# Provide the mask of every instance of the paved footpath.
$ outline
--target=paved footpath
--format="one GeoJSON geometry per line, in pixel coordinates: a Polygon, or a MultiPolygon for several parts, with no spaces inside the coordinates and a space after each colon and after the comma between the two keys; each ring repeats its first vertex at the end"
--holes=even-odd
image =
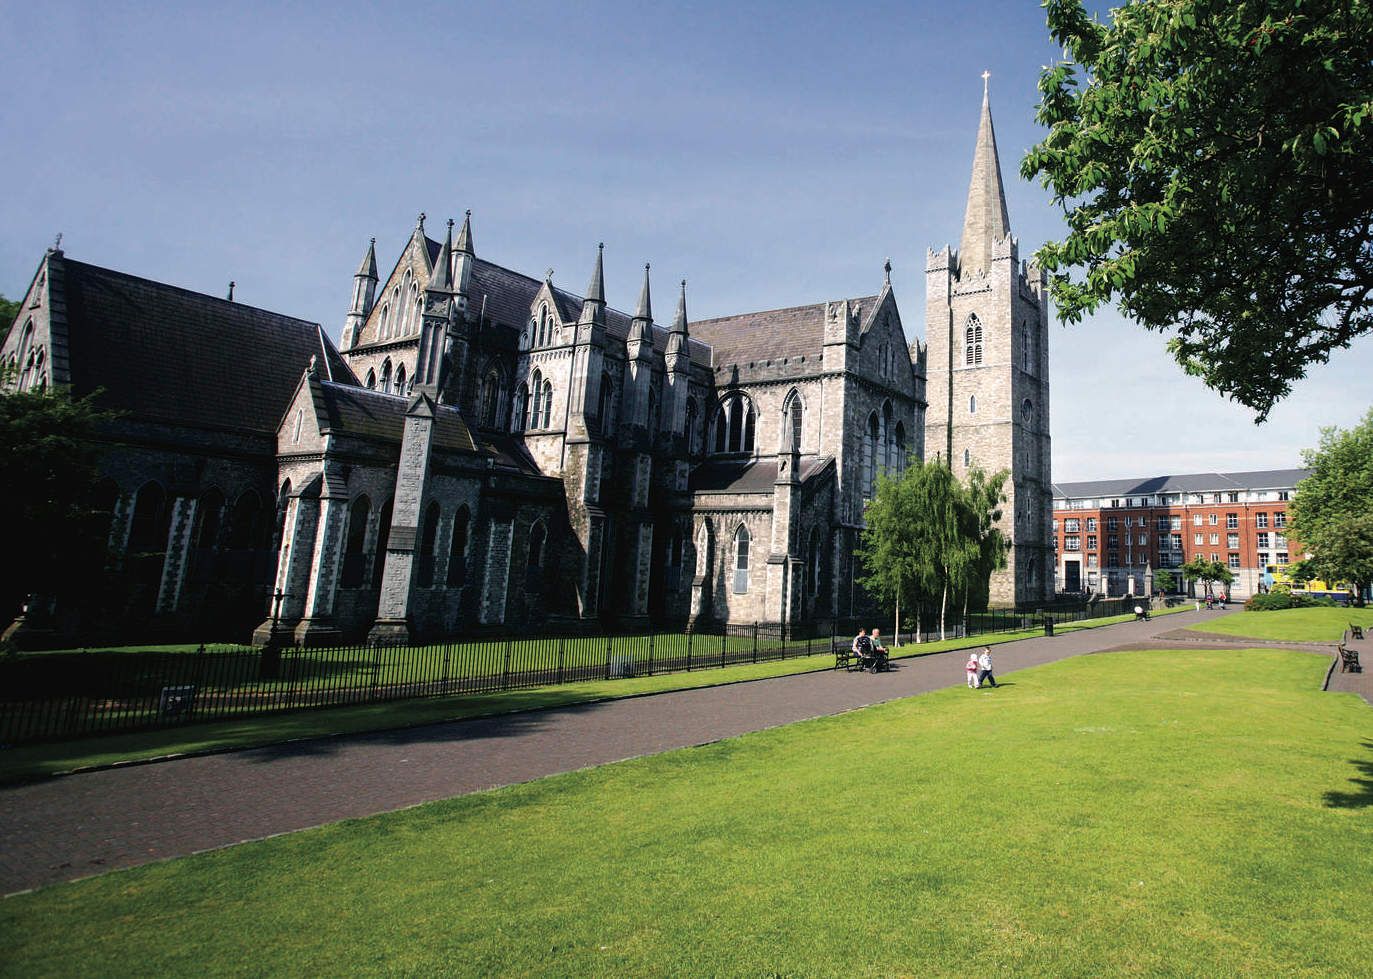
{"type": "MultiPolygon", "coordinates": [[[[594,765],[685,747],[964,683],[965,650],[894,661],[891,673],[875,675],[831,671],[424,726],[406,730],[335,737],[74,775],[0,789],[0,895],[355,817],[361,817],[594,765]]],[[[1185,612],[1148,622],[1132,622],[994,646],[998,674],[1123,645],[1146,645],[1160,632],[1214,617],[1214,613],[1185,612]]],[[[1184,645],[1161,640],[1157,646],[1184,645]]]]}

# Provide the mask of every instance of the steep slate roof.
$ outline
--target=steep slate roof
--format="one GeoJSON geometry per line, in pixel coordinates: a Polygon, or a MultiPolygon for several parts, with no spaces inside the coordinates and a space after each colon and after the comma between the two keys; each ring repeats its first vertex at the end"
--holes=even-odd
{"type": "MultiPolygon", "coordinates": [[[[322,409],[328,432],[399,445],[403,434],[405,415],[410,399],[404,396],[384,393],[359,386],[324,381],[318,386],[323,402],[317,409],[322,409]]],[[[441,404],[436,409],[432,445],[445,451],[494,457],[496,464],[536,474],[539,470],[517,440],[476,438],[457,409],[441,404]]]]}
{"type": "MultiPolygon", "coordinates": [[[[693,338],[698,338],[712,347],[715,366],[757,361],[778,360],[803,356],[818,358],[822,352],[827,302],[801,306],[742,314],[690,323],[689,329],[693,338]]],[[[861,313],[865,326],[877,307],[880,296],[875,295],[848,300],[851,305],[861,304],[861,313]]]]}
{"type": "Polygon", "coordinates": [[[274,435],[310,357],[316,357],[320,374],[357,383],[352,372],[318,324],[69,259],[62,257],[73,392],[83,396],[98,387],[106,390],[100,403],[138,418],[217,430],[227,429],[274,435]]]}
{"type": "Polygon", "coordinates": [[[1053,496],[1071,498],[1139,496],[1173,492],[1182,493],[1293,487],[1311,473],[1306,469],[1287,469],[1232,473],[1207,473],[1065,483],[1053,483],[1053,496]]]}
{"type": "MultiPolygon", "coordinates": [[[[688,491],[702,493],[773,494],[778,470],[776,456],[738,461],[706,461],[691,472],[688,491]]],[[[807,482],[832,462],[832,456],[803,457],[801,468],[801,483],[807,482]]]]}

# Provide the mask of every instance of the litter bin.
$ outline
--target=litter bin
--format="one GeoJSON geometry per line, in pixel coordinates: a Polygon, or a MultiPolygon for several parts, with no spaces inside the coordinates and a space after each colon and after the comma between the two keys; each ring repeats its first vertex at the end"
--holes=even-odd
{"type": "Polygon", "coordinates": [[[1050,616],[1045,616],[1044,621],[1044,634],[1046,637],[1050,637],[1054,636],[1054,619],[1050,616]]]}

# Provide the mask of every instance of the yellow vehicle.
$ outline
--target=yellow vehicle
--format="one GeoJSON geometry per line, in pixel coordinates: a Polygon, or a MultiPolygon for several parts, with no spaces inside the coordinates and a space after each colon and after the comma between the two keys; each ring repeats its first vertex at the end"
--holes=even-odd
{"type": "Polygon", "coordinates": [[[1327,597],[1341,603],[1349,603],[1355,592],[1355,586],[1347,582],[1329,582],[1319,579],[1312,579],[1308,581],[1295,581],[1288,572],[1291,565],[1275,565],[1271,564],[1266,566],[1262,582],[1269,589],[1278,586],[1296,593],[1306,594],[1312,597],[1327,597]]]}

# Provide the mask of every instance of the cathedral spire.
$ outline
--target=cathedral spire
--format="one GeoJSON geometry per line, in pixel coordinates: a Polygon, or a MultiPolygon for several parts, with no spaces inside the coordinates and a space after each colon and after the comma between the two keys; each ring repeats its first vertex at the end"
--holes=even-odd
{"type": "Polygon", "coordinates": [[[983,72],[984,94],[959,254],[960,274],[987,270],[990,266],[994,242],[1001,240],[1009,233],[1009,223],[990,107],[987,82],[991,74],[983,72]]]}

